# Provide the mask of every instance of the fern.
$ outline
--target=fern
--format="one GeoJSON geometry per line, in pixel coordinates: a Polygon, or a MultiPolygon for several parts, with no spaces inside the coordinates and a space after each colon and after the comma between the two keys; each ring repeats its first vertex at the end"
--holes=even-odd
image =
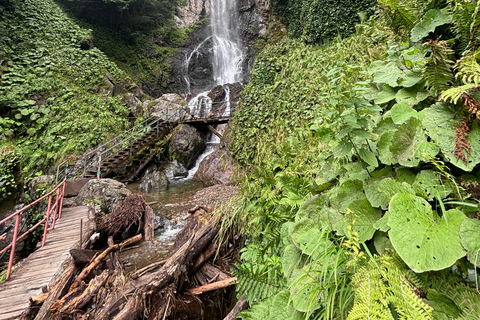
{"type": "Polygon", "coordinates": [[[479,15],[480,5],[479,1],[459,0],[449,0],[449,5],[448,9],[452,17],[453,24],[452,28],[459,40],[460,51],[466,50],[469,47],[476,47],[478,39],[477,38],[480,34],[480,19],[479,15]]]}
{"type": "Polygon", "coordinates": [[[431,53],[427,60],[424,70],[424,76],[426,80],[426,85],[430,90],[435,97],[442,91],[446,90],[449,85],[453,84],[453,61],[449,59],[453,55],[453,51],[449,48],[446,42],[430,40],[426,45],[430,46],[431,53]]]}
{"type": "Polygon", "coordinates": [[[475,91],[477,91],[480,85],[480,65],[477,61],[477,56],[479,52],[478,51],[473,53],[466,53],[463,58],[458,61],[455,67],[457,71],[456,78],[461,81],[462,85],[455,87],[450,88],[441,93],[440,98],[441,100],[455,104],[465,95],[471,96],[475,91]]]}
{"type": "MultiPolygon", "coordinates": [[[[433,296],[441,297],[442,304],[438,310],[450,310],[449,317],[457,317],[458,320],[480,319],[480,296],[475,289],[467,286],[460,277],[454,275],[447,271],[435,273],[427,273],[418,275],[423,287],[426,289],[426,297],[433,301],[433,296]]],[[[434,314],[438,313],[437,309],[434,314]]]]}
{"type": "Polygon", "coordinates": [[[237,292],[241,293],[245,293],[245,300],[251,302],[271,297],[281,291],[285,286],[284,280],[274,272],[265,264],[253,264],[247,262],[237,266],[237,268],[233,273],[238,277],[237,292]]]}
{"type": "Polygon", "coordinates": [[[415,277],[414,273],[408,269],[400,262],[396,259],[389,256],[383,256],[377,259],[379,267],[375,265],[375,261],[371,260],[367,265],[359,269],[353,278],[352,283],[355,293],[355,301],[354,306],[350,312],[348,318],[352,320],[371,319],[416,319],[414,320],[427,319],[432,320],[433,309],[415,294],[416,287],[409,279],[415,277]]]}

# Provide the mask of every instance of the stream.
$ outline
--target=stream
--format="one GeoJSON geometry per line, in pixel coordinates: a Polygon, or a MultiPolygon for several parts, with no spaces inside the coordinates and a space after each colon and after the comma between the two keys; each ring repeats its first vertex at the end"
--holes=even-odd
{"type": "Polygon", "coordinates": [[[191,208],[189,201],[193,198],[196,192],[204,188],[202,183],[192,179],[187,179],[170,184],[167,190],[153,190],[148,193],[144,193],[139,190],[139,182],[133,183],[126,186],[133,193],[143,194],[148,203],[156,202],[150,205],[152,208],[156,217],[156,225],[160,225],[155,231],[155,240],[150,242],[146,241],[142,242],[139,246],[124,250],[120,255],[121,259],[128,262],[125,269],[127,274],[142,268],[150,264],[154,261],[158,261],[169,257],[176,235],[182,228],[188,215],[187,210],[191,208]]]}

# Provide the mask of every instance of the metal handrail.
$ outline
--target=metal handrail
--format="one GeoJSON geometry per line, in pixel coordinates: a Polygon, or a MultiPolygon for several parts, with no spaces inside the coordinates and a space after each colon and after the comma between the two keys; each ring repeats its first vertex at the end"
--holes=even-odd
{"type": "Polygon", "coordinates": [[[59,179],[63,173],[63,178],[60,180],[63,180],[67,178],[67,170],[69,166],[68,160],[65,160],[65,161],[61,163],[57,166],[55,183],[57,184],[59,183],[59,179]],[[60,168],[65,167],[62,169],[60,168]]]}
{"type": "Polygon", "coordinates": [[[42,242],[42,247],[45,245],[50,217],[54,213],[50,230],[55,228],[55,221],[61,217],[64,195],[65,191],[66,179],[65,179],[54,188],[54,189],[35,201],[17,211],[4,219],[0,221],[0,226],[4,224],[11,219],[16,218],[14,232],[12,242],[0,251],[0,255],[8,250],[11,249],[6,280],[10,278],[16,246],[17,242],[22,239],[42,224],[45,223],[42,242]],[[28,230],[19,236],[19,229],[21,214],[28,209],[46,199],[48,196],[48,207],[44,218],[28,230]],[[52,205],[54,194],[56,194],[55,203],[52,205]]]}
{"type": "Polygon", "coordinates": [[[101,150],[105,148],[107,146],[112,143],[116,143],[119,139],[126,135],[130,132],[141,126],[144,127],[144,124],[150,121],[155,117],[149,117],[140,123],[129,129],[123,132],[119,135],[104,143],[100,145],[89,153],[85,154],[84,161],[84,169],[83,176],[86,172],[87,168],[87,159],[90,159],[93,155],[97,154],[98,155],[101,150]]]}

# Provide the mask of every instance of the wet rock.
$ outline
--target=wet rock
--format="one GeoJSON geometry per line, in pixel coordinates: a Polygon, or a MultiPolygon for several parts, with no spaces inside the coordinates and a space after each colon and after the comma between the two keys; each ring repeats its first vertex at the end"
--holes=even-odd
{"type": "Polygon", "coordinates": [[[200,164],[198,170],[193,178],[202,182],[206,186],[212,186],[218,184],[228,184],[232,181],[234,165],[233,167],[231,156],[229,152],[225,149],[218,149],[206,157],[200,164]]]}
{"type": "Polygon", "coordinates": [[[170,163],[169,163],[165,169],[165,173],[168,180],[170,181],[177,180],[183,178],[184,178],[188,175],[188,171],[185,166],[180,163],[176,160],[175,160],[170,163]]]}
{"type": "Polygon", "coordinates": [[[70,197],[74,197],[78,195],[80,191],[91,178],[75,178],[73,179],[69,179],[66,181],[65,190],[65,196],[66,198],[70,197]]]}
{"type": "Polygon", "coordinates": [[[183,124],[180,129],[173,134],[170,141],[170,155],[174,158],[181,164],[187,168],[191,165],[196,157],[204,150],[205,146],[205,142],[200,132],[196,128],[192,126],[187,124],[183,124]]]}
{"type": "Polygon", "coordinates": [[[34,178],[27,184],[28,188],[28,194],[30,195],[31,199],[36,199],[42,196],[46,193],[52,190],[55,185],[55,176],[53,175],[44,175],[42,176],[36,177],[34,178]]]}
{"type": "Polygon", "coordinates": [[[155,167],[151,167],[146,170],[146,172],[142,178],[139,186],[139,190],[145,193],[147,193],[154,189],[162,190],[168,188],[168,180],[164,170],[159,170],[155,167]]]}
{"type": "Polygon", "coordinates": [[[197,23],[206,16],[210,14],[210,2],[207,0],[187,0],[184,6],[177,9],[177,14],[175,17],[176,24],[178,28],[187,28],[191,27],[197,23]]]}
{"type": "Polygon", "coordinates": [[[180,95],[176,94],[166,94],[155,100],[148,100],[143,103],[143,110],[147,117],[153,116],[157,119],[167,121],[174,121],[192,119],[188,105],[184,99],[180,95]]]}
{"type": "Polygon", "coordinates": [[[210,97],[212,101],[212,113],[214,117],[219,117],[232,114],[238,108],[238,104],[240,97],[240,93],[243,88],[243,85],[239,83],[235,83],[233,84],[228,84],[221,86],[216,86],[209,92],[208,97],[210,97]],[[225,112],[228,107],[228,102],[230,105],[230,112],[225,112]]]}
{"type": "Polygon", "coordinates": [[[168,221],[169,220],[165,218],[158,215],[154,215],[154,230],[164,229],[166,224],[168,221]]]}
{"type": "Polygon", "coordinates": [[[111,179],[102,179],[98,180],[94,179],[89,181],[85,185],[80,191],[76,199],[76,205],[87,205],[90,201],[99,200],[107,213],[113,212],[118,204],[124,200],[126,196],[131,194],[124,184],[115,180],[111,179]]]}

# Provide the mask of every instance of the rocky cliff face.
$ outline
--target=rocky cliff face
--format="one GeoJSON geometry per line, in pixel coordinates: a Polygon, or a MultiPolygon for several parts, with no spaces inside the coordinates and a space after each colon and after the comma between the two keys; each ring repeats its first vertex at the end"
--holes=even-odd
{"type": "MultiPolygon", "coordinates": [[[[178,92],[186,92],[190,91],[195,94],[202,90],[207,88],[212,76],[211,64],[209,61],[209,55],[212,48],[210,43],[203,43],[200,50],[196,50],[203,41],[212,41],[210,40],[205,40],[211,32],[207,19],[204,23],[191,33],[188,39],[179,52],[172,60],[172,64],[174,72],[170,80],[174,83],[174,86],[178,92]],[[187,70],[185,64],[187,57],[190,57],[190,63],[187,70]],[[185,82],[185,74],[189,74],[190,83],[185,82]],[[195,52],[193,56],[191,52],[195,52]]],[[[270,5],[269,0],[239,0],[238,7],[240,12],[239,19],[239,29],[242,40],[246,47],[247,58],[244,60],[243,67],[245,71],[245,76],[242,82],[247,82],[251,68],[252,68],[255,54],[255,43],[258,38],[266,36],[266,26],[270,17],[270,5]]],[[[185,6],[177,10],[176,20],[179,27],[190,27],[210,16],[210,0],[187,0],[185,6]]]]}
{"type": "Polygon", "coordinates": [[[182,28],[188,28],[194,25],[204,18],[210,14],[210,4],[208,0],[188,0],[184,6],[177,9],[177,13],[175,18],[177,27],[182,28]]]}

